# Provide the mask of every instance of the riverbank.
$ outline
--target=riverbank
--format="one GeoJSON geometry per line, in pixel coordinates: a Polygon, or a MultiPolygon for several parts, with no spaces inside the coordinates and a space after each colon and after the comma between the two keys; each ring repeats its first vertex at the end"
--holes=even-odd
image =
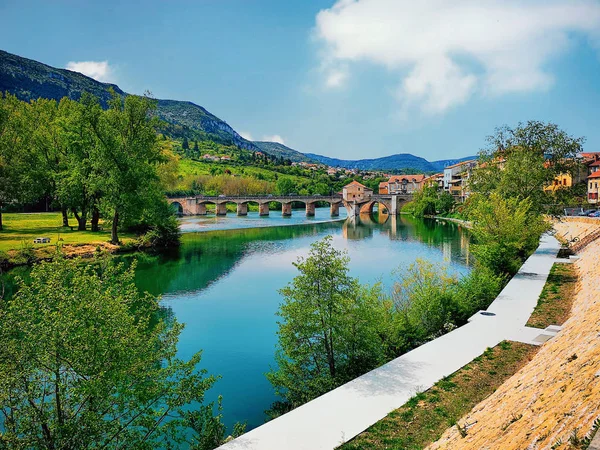
{"type": "MultiPolygon", "coordinates": [[[[600,414],[600,347],[597,342],[600,331],[600,295],[596,284],[600,276],[600,266],[596,263],[600,257],[600,241],[594,241],[578,254],[579,259],[574,263],[579,273],[571,314],[556,337],[545,343],[532,361],[505,383],[493,394],[470,411],[460,422],[472,424],[463,436],[456,427],[449,428],[440,440],[428,447],[428,450],[478,450],[482,448],[523,449],[567,449],[571,443],[589,434],[600,414]]],[[[567,239],[578,236],[583,237],[597,230],[600,223],[585,221],[564,221],[554,224],[557,234],[567,239]]]]}
{"type": "Polygon", "coordinates": [[[559,250],[559,244],[552,236],[544,235],[537,250],[533,253],[484,314],[475,314],[467,324],[425,344],[364,375],[313,400],[225,445],[223,449],[258,450],[276,448],[299,449],[333,449],[348,441],[407,402],[415,393],[424,391],[443,378],[455,372],[485,352],[488,347],[494,347],[504,340],[511,340],[532,345],[542,330],[527,329],[525,325],[535,306],[559,250]]]}

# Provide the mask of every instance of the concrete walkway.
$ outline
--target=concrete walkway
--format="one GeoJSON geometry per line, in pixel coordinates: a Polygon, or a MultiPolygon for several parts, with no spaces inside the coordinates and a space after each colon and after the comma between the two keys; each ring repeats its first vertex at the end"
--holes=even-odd
{"type": "Polygon", "coordinates": [[[267,423],[220,447],[229,450],[306,450],[333,449],[357,435],[402,405],[418,392],[425,391],[442,378],[453,373],[483,353],[488,347],[492,347],[504,340],[513,340],[530,343],[536,343],[535,329],[524,327],[535,306],[560,247],[558,241],[552,236],[544,235],[536,252],[529,258],[488,309],[473,316],[467,324],[443,336],[423,345],[372,371],[278,418],[267,423]]]}

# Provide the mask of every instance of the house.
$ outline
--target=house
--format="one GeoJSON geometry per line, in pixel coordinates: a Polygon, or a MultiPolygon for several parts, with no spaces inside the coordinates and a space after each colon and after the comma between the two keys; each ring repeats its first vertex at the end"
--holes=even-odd
{"type": "Polygon", "coordinates": [[[221,158],[220,158],[222,161],[231,160],[231,157],[227,155],[223,155],[225,156],[221,156],[221,158]]]}
{"type": "Polygon", "coordinates": [[[425,179],[425,175],[421,174],[416,175],[399,175],[393,176],[388,180],[387,193],[392,195],[403,194],[411,194],[423,188],[423,180],[425,179]]]}
{"type": "Polygon", "coordinates": [[[593,173],[587,177],[587,184],[588,202],[592,204],[598,204],[598,185],[600,182],[600,171],[598,170],[593,173]]]}
{"type": "Polygon", "coordinates": [[[443,189],[453,195],[453,196],[457,202],[464,202],[469,194],[467,187],[468,182],[472,169],[477,166],[477,160],[468,160],[446,167],[443,174],[443,189]]]}
{"type": "Polygon", "coordinates": [[[423,179],[422,184],[423,187],[435,187],[440,190],[443,189],[444,185],[444,175],[443,173],[439,173],[430,176],[423,179]]]}
{"type": "Polygon", "coordinates": [[[337,169],[333,168],[329,168],[327,171],[327,174],[330,175],[335,175],[337,173],[337,169]]]}
{"type": "Polygon", "coordinates": [[[352,182],[343,187],[342,193],[344,201],[352,201],[361,202],[367,200],[371,198],[373,194],[373,190],[360,183],[356,181],[352,181],[352,182]]]}

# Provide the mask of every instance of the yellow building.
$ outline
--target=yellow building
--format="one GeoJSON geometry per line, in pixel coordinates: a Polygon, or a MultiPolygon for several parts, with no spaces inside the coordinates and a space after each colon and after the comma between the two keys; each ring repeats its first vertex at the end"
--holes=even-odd
{"type": "Polygon", "coordinates": [[[545,187],[544,190],[547,192],[551,192],[561,188],[565,188],[573,186],[573,180],[571,174],[560,174],[553,180],[553,184],[545,187]]]}

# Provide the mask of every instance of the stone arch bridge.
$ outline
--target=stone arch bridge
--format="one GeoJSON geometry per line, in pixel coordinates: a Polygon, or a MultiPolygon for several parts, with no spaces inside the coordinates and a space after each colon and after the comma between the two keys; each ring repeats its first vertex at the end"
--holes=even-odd
{"type": "Polygon", "coordinates": [[[205,196],[175,197],[167,199],[170,204],[176,206],[180,214],[185,216],[194,215],[207,215],[206,204],[214,204],[216,215],[224,216],[227,212],[227,203],[236,204],[237,216],[245,216],[248,212],[248,205],[252,203],[259,205],[259,216],[269,216],[269,203],[274,202],[281,203],[282,216],[292,216],[292,202],[305,203],[306,216],[314,216],[316,204],[320,202],[329,203],[332,218],[338,216],[340,205],[345,207],[350,217],[354,217],[364,213],[371,213],[377,203],[380,209],[385,208],[389,214],[399,214],[401,204],[411,200],[412,194],[393,195],[379,194],[374,194],[363,199],[347,201],[342,195],[324,196],[301,196],[297,195],[279,196],[205,196]]]}

